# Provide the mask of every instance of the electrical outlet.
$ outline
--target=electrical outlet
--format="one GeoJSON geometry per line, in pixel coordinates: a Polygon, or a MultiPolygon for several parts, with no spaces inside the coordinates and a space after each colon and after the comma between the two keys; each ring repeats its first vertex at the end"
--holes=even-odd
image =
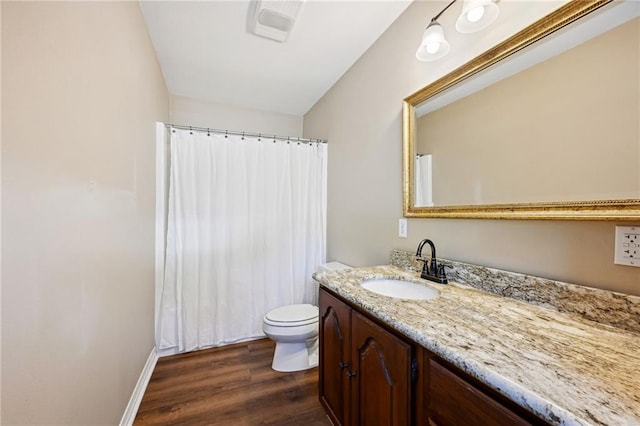
{"type": "Polygon", "coordinates": [[[614,263],[616,264],[640,267],[640,227],[616,226],[615,239],[615,246],[614,263]]]}
{"type": "Polygon", "coordinates": [[[407,238],[407,220],[405,219],[399,219],[399,223],[398,236],[402,238],[407,238]]]}

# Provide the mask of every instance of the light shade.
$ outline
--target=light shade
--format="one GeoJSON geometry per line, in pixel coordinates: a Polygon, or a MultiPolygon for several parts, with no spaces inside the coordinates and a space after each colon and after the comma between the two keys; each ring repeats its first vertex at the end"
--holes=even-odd
{"type": "Polygon", "coordinates": [[[461,33],[472,33],[484,29],[497,19],[499,12],[499,8],[494,0],[464,0],[463,2],[462,11],[456,22],[456,30],[461,33]]]}
{"type": "Polygon", "coordinates": [[[446,40],[442,26],[436,21],[432,21],[424,31],[420,45],[416,53],[416,58],[421,61],[426,62],[434,61],[446,55],[450,49],[450,45],[446,40]]]}

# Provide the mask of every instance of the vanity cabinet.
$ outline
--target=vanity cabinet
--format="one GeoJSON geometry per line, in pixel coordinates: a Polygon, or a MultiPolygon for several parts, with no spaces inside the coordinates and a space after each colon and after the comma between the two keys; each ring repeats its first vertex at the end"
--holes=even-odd
{"type": "Polygon", "coordinates": [[[362,310],[352,306],[321,286],[319,295],[320,315],[319,398],[334,425],[362,425],[366,426],[385,425],[462,426],[500,426],[549,425],[507,398],[417,344],[389,329],[362,310]]]}
{"type": "Polygon", "coordinates": [[[320,344],[319,397],[334,425],[412,425],[412,364],[415,360],[413,346],[355,310],[322,288],[319,295],[320,315],[320,344]]]}

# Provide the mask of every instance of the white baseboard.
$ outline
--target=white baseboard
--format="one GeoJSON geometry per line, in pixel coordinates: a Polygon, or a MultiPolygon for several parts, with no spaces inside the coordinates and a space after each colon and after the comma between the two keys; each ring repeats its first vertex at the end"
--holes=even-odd
{"type": "Polygon", "coordinates": [[[131,396],[131,397],[120,422],[120,426],[131,426],[134,420],[146,389],[149,382],[158,359],[158,354],[154,346],[144,366],[140,376],[131,396]]]}

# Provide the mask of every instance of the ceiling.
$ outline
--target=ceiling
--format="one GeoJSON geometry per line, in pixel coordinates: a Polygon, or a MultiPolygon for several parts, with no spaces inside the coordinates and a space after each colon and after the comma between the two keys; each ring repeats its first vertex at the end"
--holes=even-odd
{"type": "Polygon", "coordinates": [[[140,1],[140,5],[169,90],[173,94],[221,104],[303,116],[357,60],[410,4],[411,0],[328,1],[324,0],[305,0],[287,42],[282,43],[253,35],[247,31],[248,0],[229,1],[140,1]]]}

